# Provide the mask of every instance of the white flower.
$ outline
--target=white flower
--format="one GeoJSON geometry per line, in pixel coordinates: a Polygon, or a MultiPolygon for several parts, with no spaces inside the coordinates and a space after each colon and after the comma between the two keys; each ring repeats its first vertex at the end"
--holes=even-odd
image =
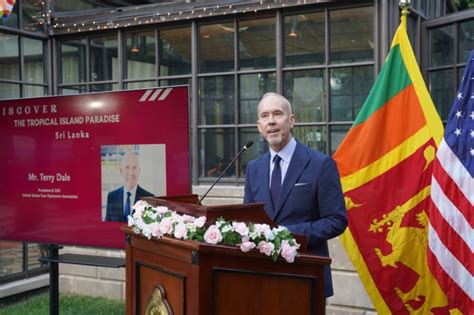
{"type": "Polygon", "coordinates": [[[225,224],[222,228],[222,233],[224,233],[233,232],[234,230],[233,226],[228,224],[226,226],[225,224]]]}
{"type": "Polygon", "coordinates": [[[171,234],[172,230],[172,223],[170,218],[163,218],[159,224],[160,226],[160,230],[161,234],[165,235],[167,234],[171,234]]]}
{"type": "Polygon", "coordinates": [[[206,217],[202,216],[198,218],[193,222],[193,223],[196,228],[200,228],[204,226],[206,222],[206,217]]]}
{"type": "Polygon", "coordinates": [[[175,238],[180,239],[186,239],[187,234],[187,230],[186,226],[184,222],[181,222],[177,224],[174,229],[174,234],[173,234],[175,238]]]}
{"type": "Polygon", "coordinates": [[[182,217],[183,222],[194,222],[195,220],[195,218],[189,215],[184,214],[182,217]]]}

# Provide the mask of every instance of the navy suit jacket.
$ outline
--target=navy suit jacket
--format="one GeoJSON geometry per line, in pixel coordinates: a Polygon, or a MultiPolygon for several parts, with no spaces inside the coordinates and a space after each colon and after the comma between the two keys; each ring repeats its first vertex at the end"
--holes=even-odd
{"type": "MultiPolygon", "coordinates": [[[[290,162],[282,185],[280,197],[274,208],[269,188],[269,182],[270,152],[266,153],[259,158],[250,162],[247,167],[245,187],[244,203],[263,202],[267,215],[277,224],[285,226],[293,233],[307,236],[308,243],[308,253],[324,256],[329,256],[327,240],[340,235],[345,229],[347,225],[346,209],[341,187],[339,175],[335,162],[332,158],[322,153],[313,150],[298,142],[290,162]]],[[[330,297],[333,293],[330,266],[325,266],[324,274],[325,280],[325,294],[330,297]]]]}
{"type": "MultiPolygon", "coordinates": [[[[115,221],[124,222],[124,206],[123,202],[124,186],[108,193],[107,199],[106,214],[105,221],[115,221]]],[[[153,196],[153,194],[142,188],[138,184],[135,199],[131,206],[132,206],[143,197],[153,196]]]]}

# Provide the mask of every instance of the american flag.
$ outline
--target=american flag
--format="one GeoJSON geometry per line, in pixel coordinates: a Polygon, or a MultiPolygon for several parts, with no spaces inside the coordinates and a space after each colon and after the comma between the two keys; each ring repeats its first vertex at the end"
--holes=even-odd
{"type": "Polygon", "coordinates": [[[431,190],[431,203],[429,211],[428,250],[428,263],[431,271],[446,294],[450,308],[457,308],[465,314],[474,314],[474,277],[474,257],[473,253],[474,245],[473,219],[474,213],[474,73],[474,49],[471,53],[465,69],[463,79],[450,113],[443,138],[439,146],[433,170],[431,190]]]}
{"type": "Polygon", "coordinates": [[[0,0],[0,13],[3,19],[6,20],[10,15],[15,3],[15,0],[0,0]]]}

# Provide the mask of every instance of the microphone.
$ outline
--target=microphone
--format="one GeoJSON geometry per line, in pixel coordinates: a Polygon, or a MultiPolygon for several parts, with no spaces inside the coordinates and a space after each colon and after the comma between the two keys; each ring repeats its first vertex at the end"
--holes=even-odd
{"type": "Polygon", "coordinates": [[[231,166],[233,166],[242,153],[252,146],[254,142],[251,140],[246,143],[246,144],[238,153],[234,158],[228,165],[221,173],[219,176],[206,192],[200,199],[198,203],[200,206],[202,201],[205,198],[210,191],[219,181],[228,170],[231,166]]]}

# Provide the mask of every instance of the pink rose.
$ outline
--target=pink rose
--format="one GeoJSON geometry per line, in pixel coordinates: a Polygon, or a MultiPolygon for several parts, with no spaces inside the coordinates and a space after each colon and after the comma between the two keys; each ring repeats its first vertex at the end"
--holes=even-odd
{"type": "Polygon", "coordinates": [[[159,223],[155,223],[157,222],[150,224],[150,226],[151,232],[154,237],[161,237],[162,235],[160,231],[160,227],[159,223]]]}
{"type": "Polygon", "coordinates": [[[196,228],[200,228],[203,227],[206,221],[206,217],[202,216],[198,218],[193,222],[193,223],[196,228]]]}
{"type": "Polygon", "coordinates": [[[242,222],[233,222],[232,224],[236,232],[240,234],[243,237],[248,235],[249,231],[249,230],[246,224],[242,222]]]}
{"type": "Polygon", "coordinates": [[[206,231],[204,235],[204,240],[208,243],[212,244],[216,244],[222,241],[222,235],[219,229],[216,225],[211,225],[206,231]]]}
{"type": "Polygon", "coordinates": [[[142,214],[145,209],[146,205],[147,206],[149,205],[145,202],[141,200],[139,200],[136,204],[132,206],[133,212],[135,217],[135,215],[141,217],[142,214]]]}
{"type": "Polygon", "coordinates": [[[160,232],[164,235],[170,233],[172,229],[172,224],[170,218],[165,218],[159,223],[160,225],[160,232]]]}
{"type": "Polygon", "coordinates": [[[281,256],[289,263],[293,263],[295,258],[297,254],[297,248],[294,246],[289,245],[288,241],[287,240],[283,240],[282,242],[281,249],[281,256]]]}
{"type": "Polygon", "coordinates": [[[160,206],[158,206],[155,208],[158,213],[160,214],[164,214],[170,211],[169,210],[167,207],[160,206]]]}
{"type": "Polygon", "coordinates": [[[248,252],[256,247],[255,243],[246,241],[246,242],[241,243],[240,248],[242,252],[248,252]]]}
{"type": "Polygon", "coordinates": [[[259,252],[266,254],[264,255],[270,256],[272,252],[274,249],[274,244],[269,242],[261,241],[258,245],[258,247],[257,248],[261,251],[259,252]]]}
{"type": "Polygon", "coordinates": [[[175,226],[174,233],[174,237],[178,239],[185,239],[187,233],[187,229],[186,225],[182,222],[175,226]]]}
{"type": "Polygon", "coordinates": [[[195,218],[189,215],[184,214],[183,216],[182,214],[182,220],[185,222],[194,222],[195,220],[195,218]]]}

